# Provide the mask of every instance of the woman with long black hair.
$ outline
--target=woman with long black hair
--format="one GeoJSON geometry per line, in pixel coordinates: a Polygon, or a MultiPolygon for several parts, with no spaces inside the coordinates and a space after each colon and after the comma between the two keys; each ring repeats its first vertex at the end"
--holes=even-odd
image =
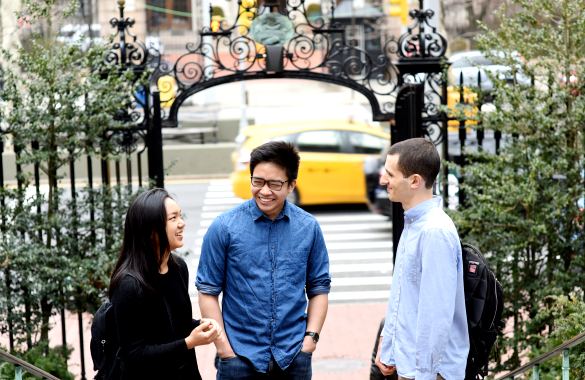
{"type": "Polygon", "coordinates": [[[185,262],[172,251],[183,246],[183,231],[185,226],[179,206],[164,189],[154,189],[139,195],[129,208],[126,217],[121,253],[111,278],[109,297],[114,307],[114,313],[120,342],[122,363],[122,379],[186,379],[201,380],[193,347],[212,343],[223,334],[217,322],[207,319],[199,321],[192,318],[192,306],[188,291],[189,272],[185,262]]]}

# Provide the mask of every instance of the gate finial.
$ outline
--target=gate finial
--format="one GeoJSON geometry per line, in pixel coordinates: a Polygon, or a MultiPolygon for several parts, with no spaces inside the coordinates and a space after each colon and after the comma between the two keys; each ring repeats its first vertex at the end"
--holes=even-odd
{"type": "Polygon", "coordinates": [[[410,17],[415,20],[415,24],[408,28],[407,32],[402,35],[398,42],[399,48],[398,53],[400,60],[417,59],[425,58],[426,59],[443,59],[447,49],[447,40],[442,34],[438,32],[436,27],[432,26],[429,21],[436,13],[430,9],[424,10],[424,0],[419,0],[420,5],[418,10],[414,9],[409,12],[410,17]],[[425,31],[425,28],[430,28],[429,32],[425,31]],[[413,31],[418,28],[418,33],[413,31]]]}

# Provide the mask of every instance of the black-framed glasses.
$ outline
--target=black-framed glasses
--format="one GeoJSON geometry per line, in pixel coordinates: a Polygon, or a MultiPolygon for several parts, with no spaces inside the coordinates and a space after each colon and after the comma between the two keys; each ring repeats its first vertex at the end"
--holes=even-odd
{"type": "Polygon", "coordinates": [[[266,180],[262,178],[258,177],[251,176],[251,182],[252,186],[259,188],[262,188],[267,183],[269,188],[272,190],[278,191],[282,189],[282,188],[284,184],[285,183],[289,181],[270,180],[266,180]]]}

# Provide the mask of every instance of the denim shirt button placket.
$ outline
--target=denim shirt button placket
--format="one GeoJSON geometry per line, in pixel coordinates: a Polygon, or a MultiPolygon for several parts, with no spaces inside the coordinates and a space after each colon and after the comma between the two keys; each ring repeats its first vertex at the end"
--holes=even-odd
{"type": "MultiPolygon", "coordinates": [[[[274,247],[275,249],[275,242],[269,241],[272,260],[272,266],[271,270],[273,282],[272,280],[272,298],[271,296],[272,304],[272,314],[271,319],[269,324],[271,333],[271,343],[270,348],[274,347],[274,319],[276,315],[275,284],[276,280],[274,277],[274,273],[276,268],[276,257],[274,247]]],[[[270,241],[275,235],[275,220],[273,220],[270,226],[269,233],[270,241]]]]}

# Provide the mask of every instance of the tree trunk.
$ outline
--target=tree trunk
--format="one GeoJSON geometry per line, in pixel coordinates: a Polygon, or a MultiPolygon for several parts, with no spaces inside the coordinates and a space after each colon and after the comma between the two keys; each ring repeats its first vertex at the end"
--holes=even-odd
{"type": "Polygon", "coordinates": [[[48,298],[46,294],[41,300],[41,312],[42,318],[41,335],[40,337],[42,342],[49,341],[50,319],[52,308],[51,302],[50,304],[48,298]]]}
{"type": "Polygon", "coordinates": [[[22,289],[23,293],[23,297],[25,306],[25,314],[26,334],[26,338],[27,346],[28,350],[32,349],[33,345],[32,340],[32,326],[31,321],[32,317],[31,304],[29,298],[30,290],[26,284],[22,289]]]}

